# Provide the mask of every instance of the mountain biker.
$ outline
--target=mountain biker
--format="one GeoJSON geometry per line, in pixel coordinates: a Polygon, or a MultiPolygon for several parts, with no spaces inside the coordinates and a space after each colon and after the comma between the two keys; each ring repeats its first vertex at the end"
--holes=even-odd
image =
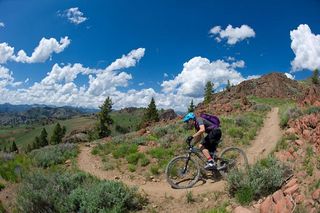
{"type": "Polygon", "coordinates": [[[209,121],[199,116],[194,116],[196,115],[192,112],[191,112],[184,116],[183,121],[189,124],[193,124],[197,132],[191,136],[188,137],[187,140],[189,143],[194,139],[196,144],[197,143],[201,140],[199,147],[202,152],[207,159],[208,160],[204,168],[208,170],[214,169],[216,168],[216,164],[211,155],[209,154],[215,152],[222,135],[220,128],[210,128],[213,124],[209,121]],[[204,138],[203,136],[205,132],[207,134],[204,138]]]}

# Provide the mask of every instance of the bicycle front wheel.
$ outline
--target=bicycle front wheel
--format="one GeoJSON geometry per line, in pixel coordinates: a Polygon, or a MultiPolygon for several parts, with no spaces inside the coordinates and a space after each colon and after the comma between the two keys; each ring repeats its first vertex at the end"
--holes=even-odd
{"type": "Polygon", "coordinates": [[[182,189],[189,188],[196,184],[200,177],[200,168],[198,164],[192,158],[185,156],[180,156],[173,158],[168,164],[166,170],[166,174],[167,182],[174,188],[178,189],[182,189]]]}
{"type": "Polygon", "coordinates": [[[235,147],[230,147],[225,149],[221,152],[219,164],[220,168],[223,168],[220,170],[220,174],[224,177],[226,177],[229,172],[233,170],[247,170],[248,168],[248,160],[246,155],[244,151],[239,148],[235,147]]]}

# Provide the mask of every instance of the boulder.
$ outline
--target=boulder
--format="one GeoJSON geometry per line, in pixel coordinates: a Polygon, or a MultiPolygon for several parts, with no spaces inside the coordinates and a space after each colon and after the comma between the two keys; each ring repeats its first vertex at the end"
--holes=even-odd
{"type": "Polygon", "coordinates": [[[251,211],[251,210],[241,206],[239,206],[235,208],[233,212],[236,213],[253,213],[253,211],[251,211]]]}

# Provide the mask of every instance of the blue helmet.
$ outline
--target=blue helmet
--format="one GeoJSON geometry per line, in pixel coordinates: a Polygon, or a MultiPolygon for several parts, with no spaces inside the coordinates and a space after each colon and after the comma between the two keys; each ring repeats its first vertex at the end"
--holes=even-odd
{"type": "Polygon", "coordinates": [[[195,114],[192,112],[188,113],[188,114],[184,116],[183,121],[186,122],[187,122],[191,119],[195,119],[195,114]]]}

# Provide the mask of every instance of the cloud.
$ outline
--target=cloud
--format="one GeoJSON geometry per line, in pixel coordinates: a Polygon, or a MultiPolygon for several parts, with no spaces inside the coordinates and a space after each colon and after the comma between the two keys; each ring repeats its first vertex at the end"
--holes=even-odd
{"type": "Polygon", "coordinates": [[[206,58],[200,57],[195,57],[184,63],[182,72],[178,76],[171,80],[165,81],[161,84],[163,92],[168,93],[175,93],[179,95],[184,95],[196,98],[202,97],[205,85],[208,80],[214,83],[214,88],[218,88],[220,85],[225,84],[229,79],[232,84],[237,84],[244,80],[241,74],[234,69],[244,67],[244,61],[239,61],[231,63],[231,64],[222,60],[218,60],[210,62],[210,60],[206,58]]]}
{"type": "Polygon", "coordinates": [[[304,69],[313,70],[317,68],[319,69],[320,67],[320,34],[316,35],[311,32],[311,30],[307,24],[300,24],[297,29],[290,31],[291,44],[291,48],[293,51],[295,55],[295,57],[293,61],[291,61],[292,70],[293,72],[302,70],[304,69]]]}
{"type": "Polygon", "coordinates": [[[14,48],[10,46],[6,43],[0,43],[0,64],[3,64],[7,62],[8,60],[13,59],[14,49],[14,48]]]}
{"type": "Polygon", "coordinates": [[[66,17],[69,21],[69,22],[73,24],[78,25],[86,21],[88,18],[84,16],[83,12],[80,11],[78,7],[73,7],[75,8],[70,8],[66,10],[62,13],[61,14],[58,10],[58,15],[62,17],[66,17]]]}
{"type": "Polygon", "coordinates": [[[55,39],[53,38],[48,39],[44,38],[41,39],[38,46],[34,49],[34,51],[30,57],[26,54],[24,50],[20,50],[14,60],[18,62],[27,63],[35,63],[44,62],[50,57],[51,57],[52,53],[59,53],[63,51],[70,43],[70,39],[66,36],[67,37],[61,38],[59,42],[55,39]]]}
{"type": "Polygon", "coordinates": [[[117,86],[122,86],[126,87],[128,84],[128,80],[132,79],[131,75],[125,72],[118,73],[114,71],[121,69],[135,66],[140,59],[144,56],[145,50],[144,48],[139,48],[134,50],[133,50],[126,55],[124,55],[119,59],[117,59],[113,62],[104,70],[103,70],[94,77],[90,75],[89,78],[89,85],[88,92],[92,94],[100,94],[104,92],[109,88],[113,88],[117,86]]]}
{"type": "Polygon", "coordinates": [[[164,73],[164,78],[167,78],[169,75],[166,73],[164,73]]]}
{"type": "Polygon", "coordinates": [[[221,26],[216,26],[211,29],[210,28],[209,34],[210,36],[215,37],[215,38],[217,42],[221,42],[223,39],[227,39],[227,43],[231,45],[233,45],[243,40],[251,37],[255,37],[255,32],[250,26],[246,25],[242,25],[241,27],[237,27],[233,28],[232,25],[228,25],[225,30],[221,29],[221,26]]]}
{"type": "Polygon", "coordinates": [[[4,28],[5,26],[6,25],[2,22],[0,22],[0,28],[4,28]]]}
{"type": "Polygon", "coordinates": [[[286,77],[293,80],[295,79],[295,76],[289,73],[285,73],[286,77]]]}
{"type": "Polygon", "coordinates": [[[57,53],[57,54],[63,51],[70,44],[70,40],[67,36],[63,38],[61,38],[59,42],[54,38],[46,39],[47,38],[42,38],[39,43],[39,44],[34,50],[31,56],[27,56],[27,55],[24,50],[20,50],[17,54],[16,56],[14,53],[14,47],[9,46],[7,43],[0,43],[0,64],[3,64],[10,60],[23,63],[37,63],[44,62],[51,57],[53,53],[57,53]]]}
{"type": "Polygon", "coordinates": [[[15,82],[13,77],[12,76],[12,72],[9,71],[9,69],[0,65],[0,90],[1,90],[7,86],[11,86],[14,87],[18,86],[22,84],[22,82],[15,82]]]}

